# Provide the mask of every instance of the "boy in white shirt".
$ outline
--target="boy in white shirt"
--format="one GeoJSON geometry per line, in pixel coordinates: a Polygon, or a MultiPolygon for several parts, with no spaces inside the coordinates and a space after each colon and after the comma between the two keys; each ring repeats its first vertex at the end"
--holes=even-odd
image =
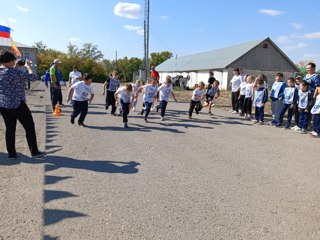
{"type": "Polygon", "coordinates": [[[78,82],[72,85],[69,89],[67,98],[67,102],[69,102],[72,95],[73,105],[73,112],[71,115],[71,124],[74,124],[75,119],[80,113],[80,116],[78,120],[78,126],[83,127],[87,127],[84,123],[85,118],[88,112],[88,103],[92,103],[91,102],[94,97],[94,92],[92,87],[90,86],[92,82],[92,78],[88,73],[84,74],[83,81],[78,82]]]}
{"type": "Polygon", "coordinates": [[[200,81],[198,86],[193,92],[190,104],[189,113],[189,119],[191,119],[193,110],[195,109],[197,115],[198,113],[199,115],[199,111],[201,111],[202,107],[201,100],[205,99],[204,98],[204,89],[205,85],[204,82],[200,81]]]}
{"type": "Polygon", "coordinates": [[[135,92],[134,92],[131,84],[130,83],[126,83],[124,87],[121,87],[114,93],[116,100],[118,95],[119,96],[122,110],[122,114],[124,126],[126,128],[128,128],[128,115],[134,98],[135,92]]]}
{"type": "Polygon", "coordinates": [[[175,101],[176,103],[177,101],[173,92],[172,86],[171,83],[171,76],[167,76],[166,78],[166,82],[159,87],[157,91],[158,92],[159,92],[160,103],[156,107],[157,113],[160,108],[161,110],[161,121],[162,121],[166,120],[164,118],[167,105],[170,93],[175,101]]]}
{"type": "Polygon", "coordinates": [[[242,81],[242,76],[241,78],[240,73],[239,68],[236,68],[232,70],[234,75],[230,82],[232,93],[231,92],[232,109],[230,112],[234,114],[239,112],[239,101],[240,85],[242,81]]]}
{"type": "Polygon", "coordinates": [[[214,105],[214,99],[217,99],[220,95],[220,91],[219,86],[220,82],[217,80],[215,80],[212,85],[212,86],[208,91],[207,96],[208,94],[207,98],[208,102],[208,111],[209,115],[213,115],[212,114],[211,110],[213,105],[214,105]]]}

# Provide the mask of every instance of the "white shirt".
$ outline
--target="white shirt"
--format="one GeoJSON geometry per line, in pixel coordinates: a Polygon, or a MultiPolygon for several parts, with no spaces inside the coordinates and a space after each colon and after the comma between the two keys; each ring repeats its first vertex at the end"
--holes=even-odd
{"type": "Polygon", "coordinates": [[[240,85],[240,95],[245,95],[246,93],[246,88],[247,82],[242,82],[240,85]]]}
{"type": "Polygon", "coordinates": [[[235,74],[231,80],[231,84],[232,92],[237,92],[237,91],[239,88],[242,81],[241,78],[241,77],[239,74],[237,77],[235,74]]]}
{"type": "Polygon", "coordinates": [[[245,98],[252,98],[252,93],[253,83],[247,83],[246,86],[245,94],[245,98]]]}
{"type": "Polygon", "coordinates": [[[284,91],[284,98],[283,103],[286,104],[293,104],[294,97],[295,87],[286,87],[284,91]]]}
{"type": "Polygon", "coordinates": [[[114,92],[117,90],[120,83],[121,82],[117,79],[109,78],[108,83],[108,89],[106,90],[114,92]]]}
{"type": "Polygon", "coordinates": [[[136,93],[137,91],[141,86],[142,85],[138,86],[137,84],[132,84],[133,92],[136,93]]]}
{"type": "Polygon", "coordinates": [[[299,98],[298,107],[301,109],[306,109],[308,105],[308,93],[310,92],[306,91],[308,92],[303,92],[300,90],[299,89],[298,96],[299,94],[299,98]]]}
{"type": "Polygon", "coordinates": [[[125,87],[122,87],[118,89],[115,94],[119,95],[121,100],[125,103],[130,103],[133,95],[136,93],[133,91],[130,92],[126,91],[125,87]]]}
{"type": "Polygon", "coordinates": [[[81,78],[82,76],[81,72],[77,71],[76,72],[72,71],[69,73],[69,78],[71,78],[71,85],[76,84],[74,83],[81,81],[76,78],[81,78]]]}
{"type": "Polygon", "coordinates": [[[194,101],[201,101],[201,99],[204,94],[204,89],[200,90],[201,89],[196,88],[193,92],[192,98],[190,98],[194,101]]]}
{"type": "Polygon", "coordinates": [[[320,95],[317,95],[315,104],[311,110],[311,114],[320,114],[320,95]]]}
{"type": "Polygon", "coordinates": [[[87,85],[82,81],[81,81],[72,85],[71,87],[74,91],[73,92],[72,100],[77,101],[87,101],[90,97],[91,94],[94,94],[93,88],[92,87],[87,85]]]}
{"type": "Polygon", "coordinates": [[[153,86],[150,84],[148,84],[144,86],[141,88],[145,89],[144,95],[143,97],[143,101],[145,102],[152,103],[154,98],[156,97],[157,90],[158,86],[153,86]]]}
{"type": "Polygon", "coordinates": [[[171,93],[173,89],[171,85],[168,87],[164,84],[162,85],[158,88],[158,90],[160,93],[160,101],[164,101],[168,102],[168,101],[170,94],[171,93]]]}

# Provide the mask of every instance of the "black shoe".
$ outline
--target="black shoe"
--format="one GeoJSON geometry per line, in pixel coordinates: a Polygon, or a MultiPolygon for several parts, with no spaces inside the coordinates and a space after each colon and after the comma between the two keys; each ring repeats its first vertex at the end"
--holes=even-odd
{"type": "Polygon", "coordinates": [[[38,151],[38,152],[32,154],[31,157],[34,158],[41,157],[45,155],[47,153],[43,152],[38,151]]]}
{"type": "Polygon", "coordinates": [[[74,118],[71,118],[70,120],[71,124],[74,124],[74,118]]]}
{"type": "Polygon", "coordinates": [[[198,108],[195,108],[196,115],[197,114],[199,114],[199,112],[198,108]]]}
{"type": "Polygon", "coordinates": [[[78,126],[81,127],[88,127],[83,123],[78,123],[78,126]]]}
{"type": "Polygon", "coordinates": [[[124,128],[129,128],[127,123],[124,123],[124,128]]]}
{"type": "Polygon", "coordinates": [[[140,115],[143,115],[144,114],[144,110],[142,109],[140,113],[140,115]]]}
{"type": "Polygon", "coordinates": [[[17,159],[17,154],[16,153],[14,154],[8,154],[8,159],[13,159],[11,160],[17,159]]]}
{"type": "Polygon", "coordinates": [[[105,109],[108,110],[108,106],[105,106],[105,109]]]}

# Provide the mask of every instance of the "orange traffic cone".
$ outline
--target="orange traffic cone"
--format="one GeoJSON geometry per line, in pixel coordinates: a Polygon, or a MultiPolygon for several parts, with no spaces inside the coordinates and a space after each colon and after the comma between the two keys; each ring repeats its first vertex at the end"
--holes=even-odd
{"type": "Polygon", "coordinates": [[[55,109],[53,115],[54,116],[62,116],[59,106],[59,104],[56,104],[55,109]]]}

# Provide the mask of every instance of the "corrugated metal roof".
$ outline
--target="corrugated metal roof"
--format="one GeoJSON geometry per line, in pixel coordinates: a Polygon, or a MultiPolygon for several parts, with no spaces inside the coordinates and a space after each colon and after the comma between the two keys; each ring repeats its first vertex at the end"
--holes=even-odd
{"type": "MultiPolygon", "coordinates": [[[[1,38],[0,36],[0,47],[3,46],[7,47],[11,47],[12,46],[12,42],[11,38],[1,38]]],[[[31,46],[30,46],[14,41],[17,47],[20,48],[35,48],[31,46]]]]}
{"type": "Polygon", "coordinates": [[[196,71],[213,69],[221,69],[225,68],[233,62],[261,43],[270,38],[265,38],[260,40],[252,41],[248,42],[224,48],[214,50],[206,52],[197,53],[185,56],[175,58],[171,58],[167,60],[161,64],[157,66],[157,71],[162,72],[185,72],[196,71]]]}

